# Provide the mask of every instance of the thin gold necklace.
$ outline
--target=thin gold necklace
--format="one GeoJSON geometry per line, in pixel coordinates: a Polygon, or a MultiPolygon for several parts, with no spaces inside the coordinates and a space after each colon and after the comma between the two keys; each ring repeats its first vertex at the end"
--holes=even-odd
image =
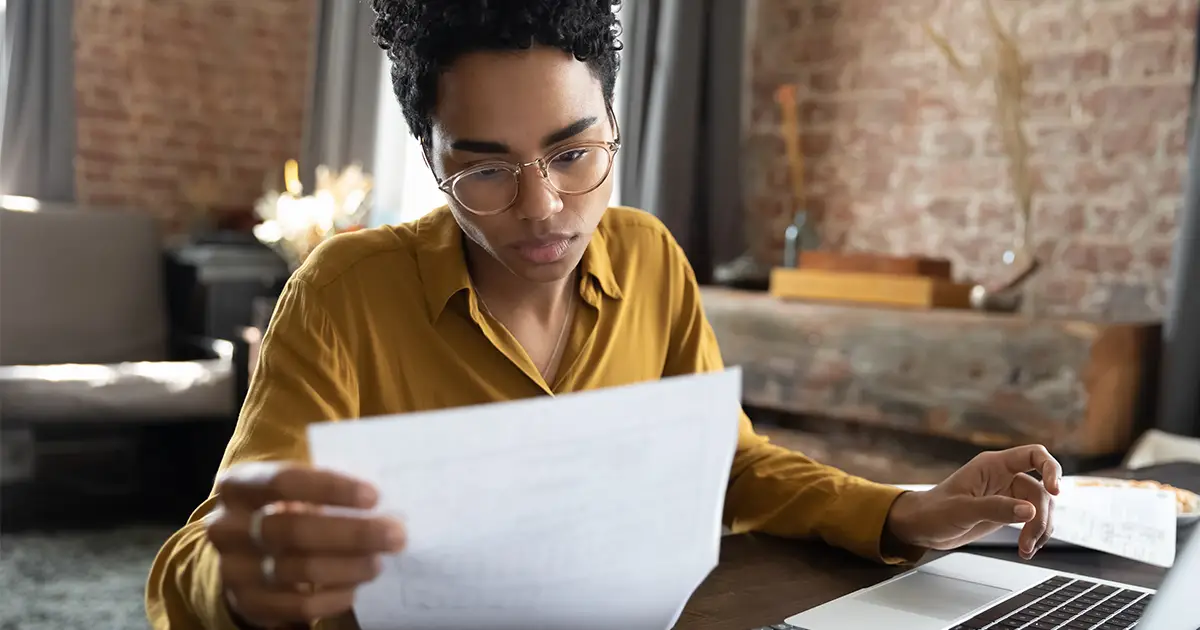
{"type": "MultiPolygon", "coordinates": [[[[569,302],[561,323],[557,341],[552,353],[547,362],[544,366],[535,366],[544,377],[558,358],[563,348],[564,342],[569,325],[575,307],[576,293],[574,289],[569,292],[569,302]]],[[[485,313],[490,317],[503,324],[490,310],[483,295],[476,289],[476,295],[485,313]]]]}

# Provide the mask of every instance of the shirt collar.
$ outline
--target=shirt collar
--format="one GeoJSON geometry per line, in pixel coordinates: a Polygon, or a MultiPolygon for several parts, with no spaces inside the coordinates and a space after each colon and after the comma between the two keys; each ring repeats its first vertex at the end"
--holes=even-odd
{"type": "MultiPolygon", "coordinates": [[[[462,232],[448,207],[442,206],[417,222],[415,226],[417,240],[416,257],[427,306],[432,319],[437,320],[453,296],[464,290],[471,290],[471,281],[466,264],[462,232]]],[[[605,235],[601,229],[596,229],[581,261],[581,267],[599,286],[603,293],[614,299],[623,299],[623,293],[614,273],[605,235]]]]}
{"type": "Polygon", "coordinates": [[[614,273],[606,236],[604,231],[598,227],[594,232],[587,248],[581,261],[581,266],[585,273],[593,277],[605,294],[614,299],[623,299],[623,293],[614,273]]]}

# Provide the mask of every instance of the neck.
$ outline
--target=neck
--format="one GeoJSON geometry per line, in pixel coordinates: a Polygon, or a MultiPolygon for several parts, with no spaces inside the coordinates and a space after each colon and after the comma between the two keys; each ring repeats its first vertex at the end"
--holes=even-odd
{"type": "Polygon", "coordinates": [[[491,311],[527,315],[543,321],[550,321],[561,317],[562,310],[569,301],[574,274],[552,282],[531,282],[515,275],[497,261],[489,254],[469,239],[464,239],[467,243],[467,259],[468,269],[476,290],[491,311]]]}

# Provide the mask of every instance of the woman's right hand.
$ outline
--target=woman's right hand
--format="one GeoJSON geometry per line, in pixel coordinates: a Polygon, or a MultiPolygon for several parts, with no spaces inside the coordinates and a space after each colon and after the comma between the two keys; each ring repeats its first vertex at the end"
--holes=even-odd
{"type": "Polygon", "coordinates": [[[350,611],[356,587],[375,578],[381,570],[381,554],[399,552],[406,542],[403,526],[392,518],[350,515],[325,508],[370,509],[379,497],[368,483],[338,473],[291,464],[251,462],[230,467],[217,481],[217,506],[206,519],[207,536],[220,555],[220,575],[230,611],[237,620],[260,627],[300,624],[350,611]]]}

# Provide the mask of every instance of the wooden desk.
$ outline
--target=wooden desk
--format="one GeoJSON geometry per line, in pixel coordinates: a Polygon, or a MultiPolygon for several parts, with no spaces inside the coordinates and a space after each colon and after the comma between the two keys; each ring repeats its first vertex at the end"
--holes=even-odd
{"type": "MultiPolygon", "coordinates": [[[[781,622],[791,615],[892,577],[906,569],[879,565],[818,543],[805,543],[752,535],[727,536],[722,543],[720,565],[693,595],[675,630],[748,630],[781,622]]],[[[1165,574],[1164,570],[1109,555],[1083,550],[1043,550],[1031,562],[1039,566],[1157,589],[1165,574]]],[[[971,553],[1016,560],[1015,549],[968,548],[971,553]]],[[[924,561],[932,560],[942,554],[930,553],[924,561]]]]}

